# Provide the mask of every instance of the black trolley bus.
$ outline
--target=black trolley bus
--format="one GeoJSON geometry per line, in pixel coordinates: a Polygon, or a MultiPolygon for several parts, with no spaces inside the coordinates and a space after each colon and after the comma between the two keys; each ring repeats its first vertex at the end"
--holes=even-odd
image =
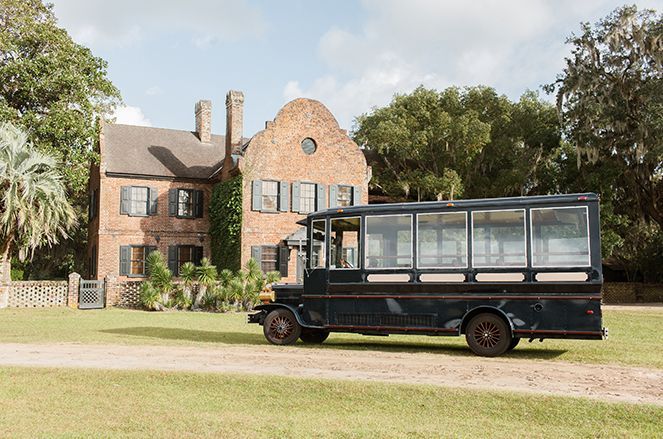
{"type": "Polygon", "coordinates": [[[522,338],[533,339],[557,338],[600,339],[607,337],[607,330],[602,327],[601,298],[602,275],[601,266],[598,195],[591,193],[580,194],[355,206],[313,212],[299,223],[307,227],[306,262],[302,284],[275,284],[261,294],[261,302],[248,322],[262,324],[265,336],[272,344],[293,344],[299,339],[307,343],[322,343],[331,332],[351,332],[369,335],[407,334],[444,335],[464,335],[472,351],[481,356],[498,356],[514,348],[522,338]]]}

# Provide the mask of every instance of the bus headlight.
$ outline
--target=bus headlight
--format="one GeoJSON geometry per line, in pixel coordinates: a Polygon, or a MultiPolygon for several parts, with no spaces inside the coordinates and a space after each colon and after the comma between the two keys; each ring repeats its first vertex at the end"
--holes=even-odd
{"type": "Polygon", "coordinates": [[[276,294],[272,289],[271,291],[271,286],[266,286],[259,294],[259,299],[263,304],[267,304],[276,300],[276,294]]]}

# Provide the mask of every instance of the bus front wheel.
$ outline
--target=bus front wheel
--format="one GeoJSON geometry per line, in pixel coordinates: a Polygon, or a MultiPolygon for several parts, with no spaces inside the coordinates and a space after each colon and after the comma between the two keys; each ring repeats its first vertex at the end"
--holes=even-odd
{"type": "Polygon", "coordinates": [[[265,319],[263,325],[263,331],[266,338],[270,343],[277,345],[287,345],[294,344],[301,335],[301,327],[292,312],[286,309],[280,308],[270,312],[265,319]]]}
{"type": "Polygon", "coordinates": [[[509,349],[512,339],[509,328],[504,320],[495,314],[483,313],[472,318],[466,329],[466,341],[472,351],[476,354],[482,356],[491,357],[498,356],[504,353],[509,349]]]}

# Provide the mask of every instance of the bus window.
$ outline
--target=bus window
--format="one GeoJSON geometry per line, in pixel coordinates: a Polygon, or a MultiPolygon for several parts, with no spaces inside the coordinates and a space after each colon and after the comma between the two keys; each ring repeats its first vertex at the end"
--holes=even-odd
{"type": "Polygon", "coordinates": [[[325,268],[325,220],[314,220],[312,223],[311,256],[310,263],[310,268],[325,268]]]}
{"type": "Polygon", "coordinates": [[[366,253],[365,268],[412,268],[412,215],[385,215],[383,216],[366,216],[366,253]]]}
{"type": "Polygon", "coordinates": [[[525,226],[524,222],[525,210],[501,210],[499,211],[481,211],[472,213],[473,243],[473,267],[523,267],[527,265],[526,254],[525,226]]]}
{"type": "Polygon", "coordinates": [[[421,214],[417,216],[418,257],[417,264],[418,268],[467,268],[467,216],[465,212],[452,212],[450,213],[441,213],[421,214]]]}
{"type": "Polygon", "coordinates": [[[331,220],[330,251],[330,268],[337,269],[359,268],[358,260],[359,256],[360,228],[360,217],[354,217],[352,218],[340,218],[331,220]]]}
{"type": "Polygon", "coordinates": [[[532,265],[536,267],[590,266],[589,241],[587,211],[587,207],[566,207],[564,208],[549,208],[531,209],[532,258],[532,265]]]}

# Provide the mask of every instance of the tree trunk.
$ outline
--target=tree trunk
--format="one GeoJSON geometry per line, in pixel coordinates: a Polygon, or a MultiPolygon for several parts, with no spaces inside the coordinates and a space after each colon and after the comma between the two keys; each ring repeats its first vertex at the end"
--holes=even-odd
{"type": "Polygon", "coordinates": [[[0,308],[5,308],[8,306],[9,290],[11,287],[11,261],[10,250],[11,246],[8,241],[0,246],[0,308]]]}

